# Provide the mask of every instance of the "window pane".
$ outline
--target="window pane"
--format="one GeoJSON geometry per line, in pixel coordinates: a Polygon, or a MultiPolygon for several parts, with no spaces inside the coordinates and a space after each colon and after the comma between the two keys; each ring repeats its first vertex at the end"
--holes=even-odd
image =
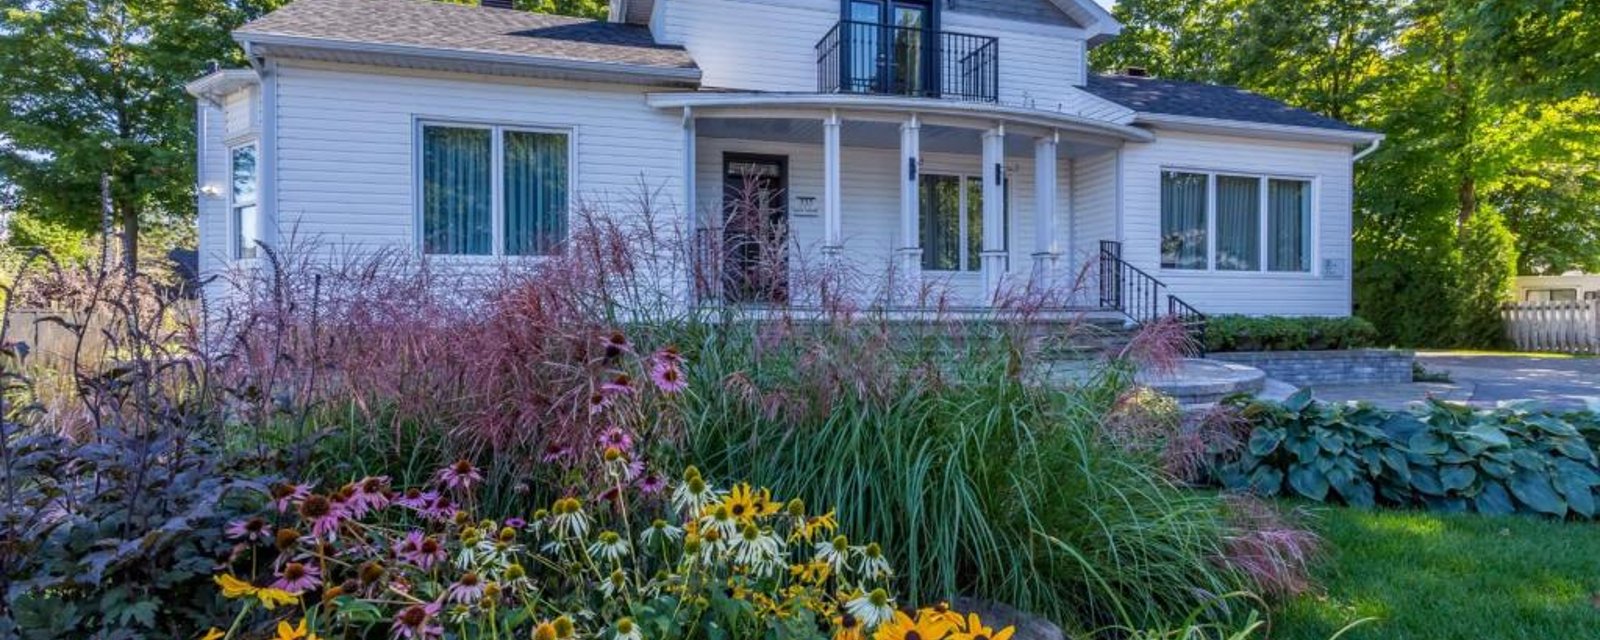
{"type": "Polygon", "coordinates": [[[1260,179],[1234,176],[1217,176],[1217,235],[1216,268],[1220,270],[1237,271],[1254,271],[1260,269],[1260,179]]]}
{"type": "Polygon", "coordinates": [[[1207,176],[1203,174],[1172,172],[1162,173],[1161,198],[1161,266],[1165,268],[1186,269],[1205,269],[1207,260],[1207,176]]]}
{"type": "Polygon", "coordinates": [[[922,269],[932,271],[955,271],[960,269],[961,244],[960,225],[960,194],[961,184],[958,177],[924,174],[921,178],[921,192],[920,199],[921,217],[920,222],[922,237],[922,269]]]}
{"type": "Polygon", "coordinates": [[[423,252],[432,254],[487,255],[491,253],[492,235],[491,130],[428,126],[423,129],[423,252]]]}
{"type": "Polygon", "coordinates": [[[1268,201],[1268,262],[1270,271],[1290,271],[1307,272],[1311,270],[1311,231],[1310,183],[1305,181],[1285,180],[1269,180],[1268,201]]]}
{"type": "Polygon", "coordinates": [[[568,167],[567,136],[563,134],[507,131],[504,140],[505,254],[510,255],[540,255],[553,253],[566,236],[568,196],[568,167]]]}
{"type": "Polygon", "coordinates": [[[257,152],[254,144],[237,148],[232,151],[231,165],[232,177],[232,197],[235,205],[254,203],[256,198],[257,184],[257,152]]]}
{"type": "Polygon", "coordinates": [[[981,258],[983,246],[983,222],[982,218],[983,204],[983,184],[982,179],[975,177],[970,177],[966,179],[967,191],[967,208],[966,212],[968,233],[967,242],[967,271],[980,271],[982,262],[981,258]]]}
{"type": "Polygon", "coordinates": [[[243,258],[251,258],[256,257],[258,247],[255,241],[257,234],[257,207],[253,205],[234,207],[234,227],[236,231],[234,249],[234,255],[243,258]]]}

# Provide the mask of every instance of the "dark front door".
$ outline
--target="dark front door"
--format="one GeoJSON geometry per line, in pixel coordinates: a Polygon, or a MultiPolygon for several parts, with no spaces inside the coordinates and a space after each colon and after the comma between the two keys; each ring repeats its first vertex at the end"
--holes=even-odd
{"type": "Polygon", "coordinates": [[[854,92],[908,95],[934,95],[931,42],[931,35],[935,30],[933,13],[928,3],[914,0],[848,0],[845,8],[848,30],[846,39],[848,87],[854,92]]]}
{"type": "Polygon", "coordinates": [[[789,234],[786,202],[787,159],[783,156],[726,153],[724,157],[723,299],[730,303],[783,303],[788,301],[787,247],[789,234]]]}

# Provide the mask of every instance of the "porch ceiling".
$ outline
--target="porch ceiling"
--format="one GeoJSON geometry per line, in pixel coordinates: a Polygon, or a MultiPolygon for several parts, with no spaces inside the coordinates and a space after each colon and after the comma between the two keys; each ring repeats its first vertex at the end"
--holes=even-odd
{"type": "MultiPolygon", "coordinates": [[[[703,117],[696,120],[696,134],[701,137],[821,145],[823,140],[822,120],[801,118],[747,118],[703,117]]],[[[978,155],[982,152],[981,130],[943,125],[924,124],[921,128],[921,150],[925,152],[978,155]]],[[[899,126],[893,123],[876,121],[844,120],[840,136],[844,146],[886,149],[898,149],[900,144],[899,126]]],[[[1115,149],[1115,144],[1108,141],[1085,141],[1063,135],[1059,147],[1059,156],[1071,158],[1089,156],[1115,149]]],[[[1031,157],[1034,152],[1034,139],[1028,135],[1008,134],[1006,138],[1006,156],[1031,157]]]]}

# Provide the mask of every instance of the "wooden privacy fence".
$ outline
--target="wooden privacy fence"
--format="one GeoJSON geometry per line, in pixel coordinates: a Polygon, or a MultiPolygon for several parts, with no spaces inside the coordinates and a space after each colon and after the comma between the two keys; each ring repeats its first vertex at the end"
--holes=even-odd
{"type": "Polygon", "coordinates": [[[1519,350],[1573,353],[1600,353],[1600,301],[1590,300],[1578,302],[1534,302],[1506,304],[1502,310],[1502,317],[1509,337],[1519,350]]]}

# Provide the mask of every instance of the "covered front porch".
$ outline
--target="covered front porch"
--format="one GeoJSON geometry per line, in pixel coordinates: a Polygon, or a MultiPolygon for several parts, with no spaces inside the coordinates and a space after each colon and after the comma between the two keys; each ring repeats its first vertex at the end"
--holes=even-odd
{"type": "Polygon", "coordinates": [[[1073,162],[1105,164],[1125,141],[1150,139],[1143,130],[1070,115],[984,104],[896,97],[695,92],[651,95],[652,106],[683,111],[688,190],[697,248],[694,289],[700,303],[816,307],[831,295],[842,295],[857,304],[896,309],[990,309],[1027,294],[1033,305],[1058,310],[1103,308],[1092,280],[1101,231],[1115,229],[1113,200],[1075,198],[1073,174],[1073,162]]]}

